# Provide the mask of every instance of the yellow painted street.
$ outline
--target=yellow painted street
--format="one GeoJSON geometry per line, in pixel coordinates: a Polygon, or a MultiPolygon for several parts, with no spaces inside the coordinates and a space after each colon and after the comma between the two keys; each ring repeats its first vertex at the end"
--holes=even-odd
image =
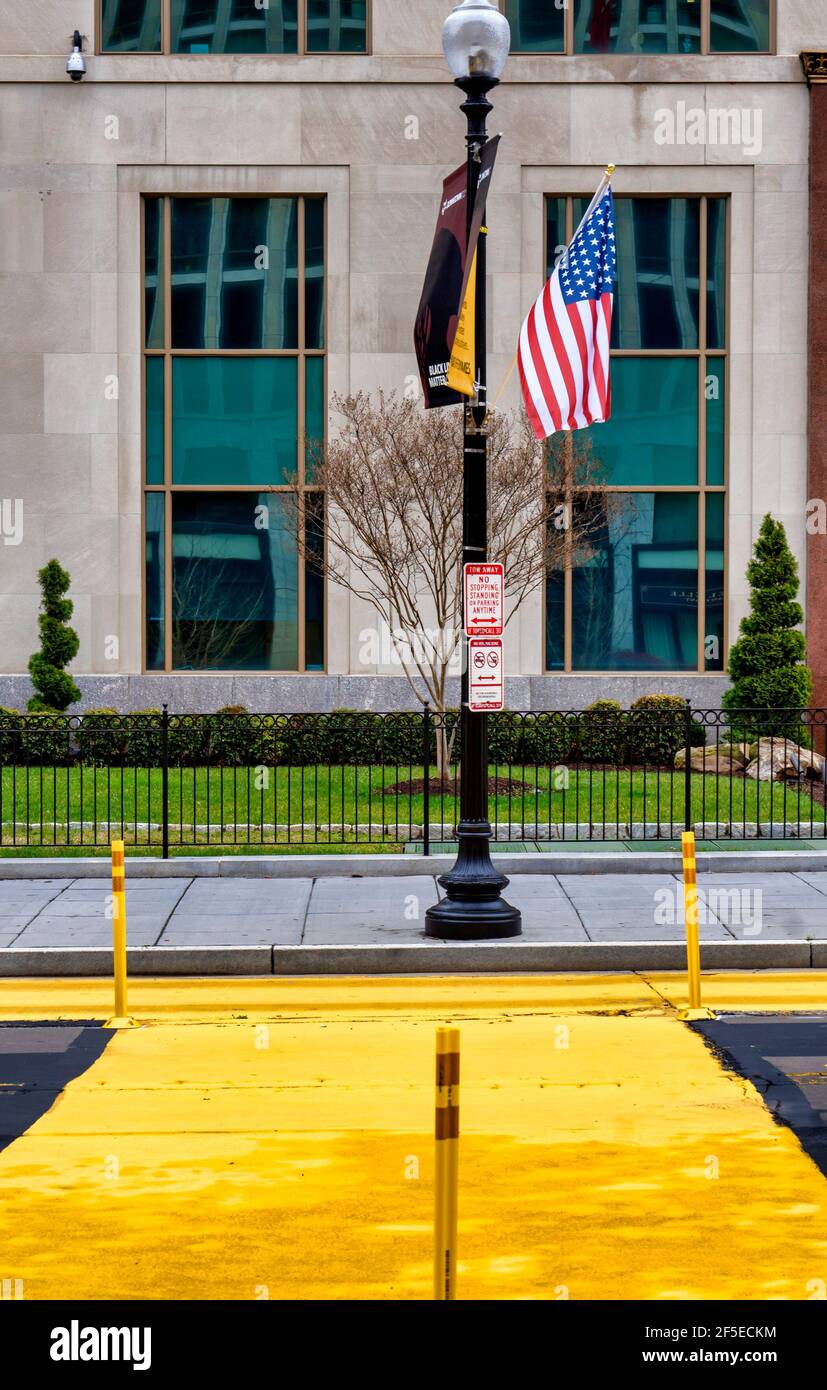
{"type": "MultiPolygon", "coordinates": [[[[128,1005],[142,1027],[113,1033],[105,1049],[0,1156],[0,1276],[23,1280],[26,1298],[275,1299],[428,1299],[432,1281],[434,1034],[442,1022],[459,1026],[462,1051],[458,1295],[465,1299],[808,1299],[827,1277],[827,1182],[790,1130],[776,1122],[751,1084],[723,1066],[700,1036],[676,1016],[686,1001],[685,976],[630,974],[380,979],[133,980],[128,1005]]],[[[0,1023],[102,1020],[111,1013],[111,981],[6,980],[0,991],[0,1023]]],[[[704,1002],[719,1010],[793,1012],[826,1008],[827,975],[811,970],[796,973],[704,976],[704,1002]]]]}

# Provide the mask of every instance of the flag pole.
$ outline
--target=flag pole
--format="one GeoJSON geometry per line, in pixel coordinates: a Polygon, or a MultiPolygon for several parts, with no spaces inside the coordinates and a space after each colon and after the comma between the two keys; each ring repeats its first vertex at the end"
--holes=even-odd
{"type": "MultiPolygon", "coordinates": [[[[615,164],[611,163],[606,166],[598,188],[585,213],[574,233],[569,244],[574,241],[582,228],[588,220],[604,195],[610,184],[616,168],[615,164]]],[[[565,259],[568,249],[567,250],[561,259],[565,259]]]]}

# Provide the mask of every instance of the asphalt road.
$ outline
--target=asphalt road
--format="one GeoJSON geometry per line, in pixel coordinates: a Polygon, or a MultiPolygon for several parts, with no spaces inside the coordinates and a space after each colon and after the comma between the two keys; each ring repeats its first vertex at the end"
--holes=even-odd
{"type": "Polygon", "coordinates": [[[56,1024],[0,1024],[0,1151],[14,1141],[50,1109],[66,1085],[89,1068],[101,1056],[113,1034],[97,1024],[60,1025],[56,1024]]]}
{"type": "Polygon", "coordinates": [[[773,1015],[722,1015],[713,1022],[697,1023],[696,1028],[714,1047],[724,1062],[753,1084],[772,1113],[795,1132],[803,1148],[827,1176],[827,1013],[807,1016],[773,1015]]]}

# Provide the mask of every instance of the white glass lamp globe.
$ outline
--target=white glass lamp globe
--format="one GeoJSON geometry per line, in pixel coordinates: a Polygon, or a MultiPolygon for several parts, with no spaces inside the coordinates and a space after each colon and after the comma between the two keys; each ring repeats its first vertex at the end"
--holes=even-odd
{"type": "Polygon", "coordinates": [[[456,80],[477,76],[498,80],[503,72],[510,48],[510,27],[505,15],[488,0],[462,0],[445,19],[442,36],[443,50],[449,69],[456,80]]]}

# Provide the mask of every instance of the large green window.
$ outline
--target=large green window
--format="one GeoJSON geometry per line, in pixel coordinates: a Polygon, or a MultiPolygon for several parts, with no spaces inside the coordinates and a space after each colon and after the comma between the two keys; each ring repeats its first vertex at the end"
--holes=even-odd
{"type": "Polygon", "coordinates": [[[162,48],[162,0],[100,0],[99,13],[99,46],[101,52],[160,52],[162,48]]]}
{"type": "Polygon", "coordinates": [[[145,663],[148,670],[322,670],[324,665],[323,586],[314,557],[323,545],[324,505],[310,478],[314,447],[324,443],[326,414],[324,281],[324,201],[316,197],[146,197],[144,201],[144,317],[145,663]]]}
{"type": "Polygon", "coordinates": [[[288,54],[322,52],[367,52],[367,0],[99,0],[99,40],[101,52],[196,54],[288,54]]]}
{"type": "Polygon", "coordinates": [[[546,53],[591,54],[600,53],[653,54],[769,52],[771,47],[775,0],[565,0],[501,0],[501,6],[511,22],[512,53],[546,53]]]}
{"type": "MultiPolygon", "coordinates": [[[[551,500],[573,519],[563,545],[550,546],[551,563],[546,589],[546,664],[549,671],[721,671],[725,663],[724,582],[727,386],[726,321],[726,198],[621,198],[615,199],[618,275],[612,334],[612,414],[609,422],[570,434],[555,434],[550,442],[556,484],[565,488],[551,500]]],[[[547,268],[549,274],[585,210],[585,199],[550,197],[546,200],[547,268]]]]}

